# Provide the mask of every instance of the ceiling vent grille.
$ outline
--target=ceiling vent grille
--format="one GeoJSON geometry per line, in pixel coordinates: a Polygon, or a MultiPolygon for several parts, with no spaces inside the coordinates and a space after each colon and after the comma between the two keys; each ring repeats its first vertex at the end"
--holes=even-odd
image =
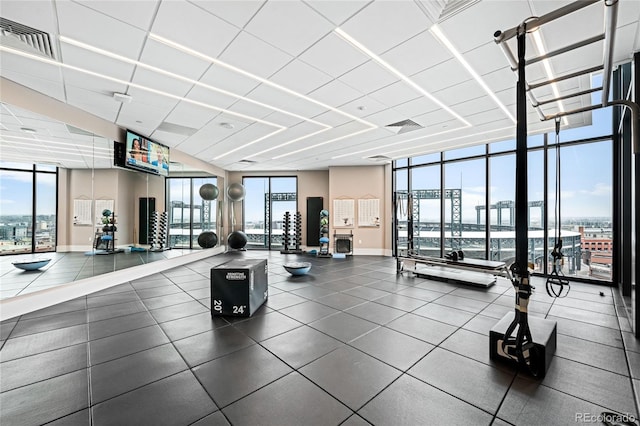
{"type": "Polygon", "coordinates": [[[390,124],[384,127],[391,128],[395,131],[394,127],[399,129],[397,129],[397,134],[401,134],[420,129],[424,128],[423,126],[409,119],[407,119],[402,121],[395,123],[390,124]]]}
{"type": "Polygon", "coordinates": [[[426,15],[431,19],[433,23],[440,23],[448,19],[469,7],[479,2],[481,0],[423,0],[417,3],[426,15]]]}
{"type": "Polygon", "coordinates": [[[92,137],[95,136],[94,133],[86,131],[80,128],[68,124],[64,124],[69,132],[73,134],[92,137]]]}
{"type": "Polygon", "coordinates": [[[39,55],[55,59],[50,35],[44,32],[18,23],[4,18],[0,18],[0,44],[30,53],[39,55]]]}
{"type": "Polygon", "coordinates": [[[386,162],[391,161],[391,158],[384,155],[377,155],[369,157],[368,158],[369,160],[377,162],[386,162]]]}
{"type": "Polygon", "coordinates": [[[256,163],[256,161],[247,159],[244,159],[237,161],[242,164],[248,165],[256,163]]]}
{"type": "Polygon", "coordinates": [[[156,131],[160,131],[165,132],[176,134],[189,137],[195,134],[199,129],[184,126],[173,123],[168,122],[164,121],[157,127],[156,131]]]}

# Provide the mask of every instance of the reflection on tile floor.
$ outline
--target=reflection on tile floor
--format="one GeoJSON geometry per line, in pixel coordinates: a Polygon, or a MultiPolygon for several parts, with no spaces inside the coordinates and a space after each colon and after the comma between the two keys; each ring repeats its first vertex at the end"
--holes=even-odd
{"type": "Polygon", "coordinates": [[[568,298],[553,300],[544,293],[544,283],[537,281],[530,314],[558,321],[558,348],[545,379],[539,380],[489,359],[488,330],[506,313],[513,309],[513,287],[501,278],[495,286],[485,289],[396,274],[394,258],[375,256],[358,256],[345,259],[326,259],[251,251],[218,255],[2,322],[0,330],[0,423],[8,425],[66,424],[269,425],[483,425],[573,425],[605,411],[637,416],[632,387],[637,386],[640,368],[640,346],[614,308],[612,288],[573,283],[568,298]],[[210,317],[209,271],[212,267],[237,257],[269,259],[269,300],[250,318],[210,317]],[[313,265],[308,276],[292,277],[281,265],[292,260],[309,260],[313,265]]]}
{"type": "Polygon", "coordinates": [[[126,252],[109,255],[86,255],[80,252],[58,252],[0,256],[0,299],[22,295],[83,279],[131,267],[193,253],[195,250],[183,249],[174,249],[160,252],[126,252]],[[51,259],[49,264],[35,271],[24,271],[13,266],[12,262],[26,262],[38,259],[51,259]]]}

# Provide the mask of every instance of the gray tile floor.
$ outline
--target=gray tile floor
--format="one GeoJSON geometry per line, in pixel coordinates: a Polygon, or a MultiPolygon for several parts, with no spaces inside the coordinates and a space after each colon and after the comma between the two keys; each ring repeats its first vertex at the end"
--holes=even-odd
{"type": "Polygon", "coordinates": [[[558,348],[544,380],[536,380],[512,367],[489,360],[488,330],[513,307],[513,287],[504,279],[488,290],[396,274],[394,258],[360,256],[344,259],[303,258],[314,264],[308,276],[292,277],[280,265],[303,257],[266,252],[242,252],[215,256],[3,322],[1,326],[0,375],[0,423],[4,425],[191,425],[490,425],[574,425],[606,411],[638,416],[633,390],[640,380],[640,347],[624,318],[617,317],[612,288],[574,283],[567,298],[551,300],[539,280],[530,307],[531,315],[558,321],[558,348]],[[250,318],[210,317],[209,272],[210,268],[238,256],[269,259],[269,301],[250,318]]]}

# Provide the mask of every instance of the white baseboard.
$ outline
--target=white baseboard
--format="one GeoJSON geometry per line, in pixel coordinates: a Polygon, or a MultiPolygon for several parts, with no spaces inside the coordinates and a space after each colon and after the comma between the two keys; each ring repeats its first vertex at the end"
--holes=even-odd
{"type": "Polygon", "coordinates": [[[199,260],[225,252],[227,246],[222,246],[210,249],[203,250],[188,254],[132,267],[76,281],[27,294],[0,300],[0,321],[12,318],[45,308],[121,284],[199,260]]]}

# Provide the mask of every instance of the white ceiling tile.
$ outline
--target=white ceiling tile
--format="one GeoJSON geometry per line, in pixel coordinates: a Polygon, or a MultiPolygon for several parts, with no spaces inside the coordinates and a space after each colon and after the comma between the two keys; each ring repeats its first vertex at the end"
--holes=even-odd
{"type": "Polygon", "coordinates": [[[97,93],[81,88],[68,85],[66,91],[68,103],[89,113],[114,123],[121,104],[113,99],[109,94],[97,93]]]}
{"type": "MultiPolygon", "coordinates": [[[[249,93],[246,97],[255,101],[263,103],[286,111],[290,110],[290,105],[295,102],[302,99],[301,97],[291,94],[280,89],[266,84],[261,84],[249,93]]],[[[303,102],[312,103],[306,100],[303,102]]],[[[300,115],[306,116],[304,113],[300,115]]],[[[267,110],[268,112],[272,111],[267,110]]]]}
{"type": "Polygon", "coordinates": [[[411,119],[431,111],[437,110],[441,108],[429,99],[425,97],[421,97],[405,103],[394,106],[393,108],[397,111],[405,115],[407,119],[411,119]]]}
{"type": "Polygon", "coordinates": [[[208,0],[192,0],[192,3],[228,22],[240,28],[243,28],[265,2],[265,0],[245,0],[241,1],[233,0],[218,0],[214,1],[208,0]]]}
{"type": "Polygon", "coordinates": [[[347,84],[361,93],[369,93],[374,92],[382,88],[390,85],[398,81],[398,78],[392,74],[386,69],[382,67],[376,62],[372,61],[369,61],[364,64],[354,69],[339,77],[339,80],[347,84]]]}
{"type": "Polygon", "coordinates": [[[422,32],[432,24],[416,4],[408,1],[373,1],[357,14],[344,23],[341,27],[346,33],[375,53],[380,54],[402,43],[408,39],[422,32]]]}
{"type": "Polygon", "coordinates": [[[246,26],[245,30],[260,38],[271,45],[276,46],[293,56],[297,56],[318,40],[334,29],[334,25],[303,2],[283,1],[272,1],[266,3],[246,26]]]}
{"type": "MultiPolygon", "coordinates": [[[[384,127],[390,124],[399,122],[407,118],[400,112],[393,109],[387,109],[371,115],[366,117],[367,121],[368,121],[380,127],[384,127]]],[[[389,132],[393,133],[392,131],[389,132]]]]}
{"type": "Polygon", "coordinates": [[[114,92],[125,93],[127,90],[127,85],[123,83],[113,82],[107,79],[71,69],[63,69],[64,81],[67,86],[73,86],[84,89],[107,96],[112,96],[114,92]]]}
{"type": "Polygon", "coordinates": [[[222,66],[212,65],[199,80],[201,82],[214,87],[226,90],[237,95],[244,96],[260,84],[257,80],[240,74],[222,66]]]}
{"type": "Polygon", "coordinates": [[[55,65],[51,65],[20,56],[5,52],[0,52],[0,70],[3,76],[8,78],[7,75],[12,74],[12,80],[24,85],[29,86],[20,82],[20,80],[27,79],[47,80],[51,83],[62,84],[62,75],[59,67],[55,65]]]}
{"type": "MultiPolygon", "coordinates": [[[[129,103],[122,104],[121,114],[119,115],[118,120],[123,119],[123,115],[130,111],[139,114],[143,109],[149,109],[144,112],[144,117],[147,121],[154,114],[158,114],[154,121],[161,122],[176,105],[179,101],[175,99],[165,96],[143,90],[133,87],[131,87],[127,93],[132,96],[133,100],[129,103]]],[[[141,119],[136,117],[136,121],[141,119]]]]}
{"type": "Polygon", "coordinates": [[[443,110],[436,110],[414,117],[411,119],[424,127],[437,127],[439,131],[443,130],[447,128],[457,128],[459,125],[457,119],[453,118],[449,113],[443,110]]]}
{"type": "Polygon", "coordinates": [[[195,106],[186,102],[179,102],[165,119],[165,121],[172,123],[177,123],[183,126],[200,129],[213,119],[219,113],[213,111],[195,106]]]}
{"type": "Polygon", "coordinates": [[[262,117],[264,120],[278,124],[287,127],[292,127],[300,123],[306,121],[299,118],[289,115],[278,112],[273,112],[262,117]]]}
{"type": "MultiPolygon", "coordinates": [[[[475,80],[468,80],[461,83],[433,93],[438,99],[450,107],[469,99],[473,99],[483,97],[486,93],[475,80]]],[[[494,103],[490,99],[489,102],[494,103]]],[[[457,108],[453,107],[454,111],[457,108]]]]}
{"type": "MultiPolygon", "coordinates": [[[[616,33],[616,43],[613,50],[613,61],[615,65],[623,62],[627,62],[631,60],[633,56],[632,52],[636,52],[639,47],[638,41],[640,41],[640,32],[638,24],[630,24],[618,29],[616,33]],[[636,36],[638,40],[635,40],[636,36]]],[[[640,2],[635,2],[639,4],[640,2]]]]}
{"type": "Polygon", "coordinates": [[[154,140],[168,146],[173,148],[177,146],[187,138],[187,136],[173,133],[159,130],[156,130],[149,136],[154,140]]]}
{"type": "Polygon", "coordinates": [[[432,36],[430,32],[425,30],[421,33],[395,47],[381,55],[382,58],[405,75],[409,76],[447,60],[451,58],[451,54],[432,36]]]}
{"type": "Polygon", "coordinates": [[[467,120],[473,125],[478,125],[495,121],[500,121],[504,120],[505,115],[498,107],[493,109],[481,112],[467,116],[467,120]]]}
{"type": "Polygon", "coordinates": [[[85,5],[90,8],[110,16],[118,20],[139,28],[145,31],[149,30],[153,18],[160,1],[156,0],[92,0],[85,5]]]}
{"type": "Polygon", "coordinates": [[[427,91],[433,94],[435,92],[457,84],[459,84],[471,78],[468,72],[454,59],[451,59],[412,76],[411,79],[417,84],[427,91]]]}
{"type": "Polygon", "coordinates": [[[341,25],[346,20],[355,14],[369,3],[372,0],[343,0],[337,1],[315,0],[306,0],[305,2],[323,16],[337,26],[341,25]]]}
{"type": "Polygon", "coordinates": [[[220,57],[222,61],[261,77],[266,78],[270,76],[292,60],[293,57],[270,45],[252,35],[242,31],[233,41],[220,57]]]}
{"type": "MultiPolygon", "coordinates": [[[[233,112],[245,115],[251,117],[255,119],[263,119],[270,122],[273,121],[266,118],[268,116],[273,112],[273,110],[256,104],[241,100],[236,102],[231,106],[227,109],[233,112]]],[[[285,116],[283,114],[279,114],[276,116],[276,120],[273,120],[274,124],[281,124],[281,120],[277,120],[282,118],[285,116]]],[[[246,122],[251,122],[246,118],[237,118],[246,122]]],[[[300,121],[299,118],[295,120],[300,121]]]]}
{"type": "Polygon", "coordinates": [[[347,122],[352,121],[352,119],[344,115],[336,113],[335,111],[329,110],[312,118],[320,122],[333,127],[343,124],[347,122]]]}
{"type": "Polygon", "coordinates": [[[239,32],[238,28],[214,16],[193,4],[182,1],[162,1],[152,27],[151,32],[214,58],[218,56],[239,32]]]}
{"type": "Polygon", "coordinates": [[[35,1],[14,0],[2,0],[0,10],[3,18],[8,19],[13,21],[51,34],[57,31],[55,19],[51,19],[54,9],[53,10],[54,3],[47,1],[40,1],[36,3],[35,1]],[[37,8],[38,13],[34,13],[34,8],[37,8]]]}
{"type": "Polygon", "coordinates": [[[164,71],[176,74],[191,79],[198,80],[211,65],[211,63],[202,59],[172,48],[149,38],[146,43],[143,51],[140,57],[140,62],[162,69],[164,71]]]}
{"type": "MultiPolygon", "coordinates": [[[[212,108],[202,107],[195,105],[197,107],[209,112],[209,114],[216,114],[221,110],[225,110],[231,107],[235,103],[237,102],[237,99],[230,96],[212,91],[202,87],[195,86],[190,90],[186,96],[187,99],[203,103],[206,105],[212,106],[218,109],[218,111],[212,108]]],[[[245,118],[243,121],[247,121],[245,118]]]]}
{"type": "Polygon", "coordinates": [[[463,57],[476,72],[481,76],[504,68],[508,63],[500,47],[494,42],[492,41],[464,53],[463,57]]]}
{"type": "Polygon", "coordinates": [[[346,103],[350,102],[363,96],[363,93],[356,90],[337,80],[334,80],[310,93],[309,96],[314,99],[334,107],[338,107],[346,103]]]}
{"type": "Polygon", "coordinates": [[[140,53],[146,34],[146,32],[77,3],[68,1],[56,2],[60,34],[91,45],[131,58],[137,58],[140,53]]]}
{"type": "Polygon", "coordinates": [[[334,33],[330,33],[325,37],[300,56],[299,59],[334,77],[338,77],[350,70],[368,61],[370,58],[346,42],[334,33]]]}
{"type": "Polygon", "coordinates": [[[135,66],[131,64],[89,51],[80,48],[69,44],[62,43],[61,48],[62,58],[66,64],[122,80],[129,81],[132,77],[135,66]]]}
{"type": "Polygon", "coordinates": [[[387,106],[379,102],[374,98],[370,96],[363,96],[363,97],[356,99],[351,102],[344,104],[339,109],[344,112],[364,119],[367,116],[383,110],[387,108],[387,106]]]}
{"type": "Polygon", "coordinates": [[[423,96],[404,82],[400,81],[370,94],[368,95],[388,107],[392,107],[399,104],[404,103],[423,96]]]}
{"type": "Polygon", "coordinates": [[[137,67],[131,82],[146,87],[164,92],[181,97],[185,96],[194,85],[191,83],[176,79],[141,67],[137,67]]]}
{"type": "Polygon", "coordinates": [[[271,77],[270,81],[274,82],[294,91],[304,94],[308,93],[332,80],[331,76],[299,60],[295,59],[271,77]]]}

